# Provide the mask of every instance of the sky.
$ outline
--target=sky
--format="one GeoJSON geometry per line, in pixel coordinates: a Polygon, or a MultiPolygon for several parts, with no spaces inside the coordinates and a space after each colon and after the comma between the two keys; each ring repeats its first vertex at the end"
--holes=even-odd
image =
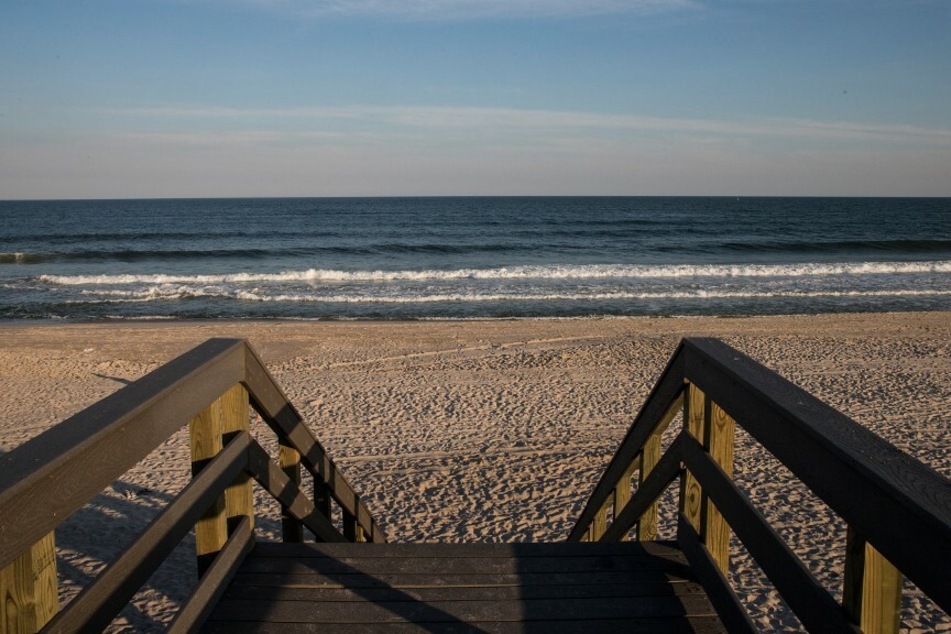
{"type": "Polygon", "coordinates": [[[82,0],[3,0],[0,4],[0,199],[297,196],[530,195],[640,195],[951,196],[951,0],[82,0]]]}

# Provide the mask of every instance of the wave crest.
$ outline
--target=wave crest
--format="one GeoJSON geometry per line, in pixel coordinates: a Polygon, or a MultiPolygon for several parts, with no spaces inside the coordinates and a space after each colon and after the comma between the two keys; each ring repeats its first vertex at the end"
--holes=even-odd
{"type": "Polygon", "coordinates": [[[714,278],[836,276],[850,276],[931,273],[951,273],[951,261],[929,261],[924,262],[803,263],[799,264],[757,264],[591,265],[572,266],[560,265],[502,267],[490,269],[344,271],[331,269],[313,269],[272,273],[240,273],[216,275],[128,274],[106,275],[41,275],[38,279],[45,283],[59,285],[197,284],[212,285],[295,282],[303,283],[336,282],[379,282],[477,280],[496,280],[651,279],[706,277],[714,278]]]}

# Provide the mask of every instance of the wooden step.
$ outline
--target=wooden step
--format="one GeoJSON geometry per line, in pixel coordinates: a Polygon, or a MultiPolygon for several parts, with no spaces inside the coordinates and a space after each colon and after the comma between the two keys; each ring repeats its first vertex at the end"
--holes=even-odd
{"type": "Polygon", "coordinates": [[[258,544],[245,561],[204,627],[206,632],[388,632],[479,632],[559,634],[565,632],[726,632],[707,597],[675,544],[663,542],[494,544],[258,544]]]}

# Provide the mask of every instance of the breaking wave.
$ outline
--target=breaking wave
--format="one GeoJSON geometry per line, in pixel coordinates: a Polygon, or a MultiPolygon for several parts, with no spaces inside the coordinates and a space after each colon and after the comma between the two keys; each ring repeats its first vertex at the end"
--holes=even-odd
{"type": "Polygon", "coordinates": [[[480,280],[513,280],[652,279],[706,277],[716,278],[838,276],[951,273],[951,261],[929,261],[925,262],[886,262],[724,265],[719,264],[641,265],[572,265],[518,266],[487,269],[350,271],[327,269],[312,269],[271,273],[238,273],[218,275],[124,274],[98,275],[42,275],[37,278],[44,283],[59,285],[197,284],[218,285],[253,283],[310,282],[374,282],[480,280]]]}

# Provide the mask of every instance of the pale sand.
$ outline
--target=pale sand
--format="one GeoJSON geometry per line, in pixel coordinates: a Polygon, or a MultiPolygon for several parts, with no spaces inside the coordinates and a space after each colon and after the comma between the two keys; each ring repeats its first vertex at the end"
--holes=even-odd
{"type": "MultiPolygon", "coordinates": [[[[719,336],[944,474],[951,477],[951,312],[742,318],[659,318],[438,322],[271,322],[131,323],[76,325],[8,325],[0,327],[0,451],[6,451],[206,339],[214,336],[247,337],[394,541],[541,541],[565,538],[588,495],[681,336],[719,336]]],[[[181,432],[69,521],[58,531],[62,593],[67,599],[187,481],[187,439],[181,432]]],[[[809,491],[790,483],[776,464],[740,433],[737,442],[737,480],[811,569],[839,596],[845,529],[809,491]]],[[[188,540],[123,614],[115,629],[145,630],[166,619],[195,578],[188,540]]],[[[740,550],[733,577],[765,628],[795,630],[799,625],[740,550]]],[[[951,631],[951,620],[913,592],[905,598],[905,631],[951,631]]],[[[274,505],[258,526],[262,538],[275,538],[274,505]]]]}

